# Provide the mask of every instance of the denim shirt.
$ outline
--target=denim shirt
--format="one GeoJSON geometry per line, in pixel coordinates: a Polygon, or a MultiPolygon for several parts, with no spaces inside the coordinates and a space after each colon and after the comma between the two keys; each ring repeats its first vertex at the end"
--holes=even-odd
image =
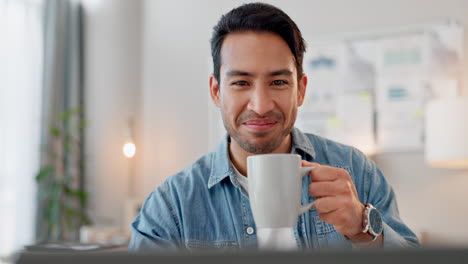
{"type": "MultiPolygon", "coordinates": [[[[242,190],[230,161],[228,147],[230,138],[226,136],[215,151],[207,154],[182,171],[170,177],[153,191],[146,199],[138,215],[131,226],[132,236],[129,246],[129,251],[140,251],[169,248],[194,250],[201,249],[251,249],[257,247],[256,229],[248,197],[242,190]]],[[[355,185],[361,202],[371,204],[381,212],[383,219],[383,246],[391,248],[398,247],[418,246],[418,238],[400,219],[394,192],[376,165],[357,149],[315,135],[303,133],[295,127],[292,132],[292,152],[300,155],[303,160],[345,169],[351,176],[355,185]]],[[[335,230],[334,226],[321,220],[316,210],[313,208],[300,216],[294,231],[295,238],[299,248],[352,248],[352,243],[335,230]]],[[[306,204],[316,199],[309,195],[308,188],[310,177],[303,177],[302,187],[302,203],[306,204]]]]}

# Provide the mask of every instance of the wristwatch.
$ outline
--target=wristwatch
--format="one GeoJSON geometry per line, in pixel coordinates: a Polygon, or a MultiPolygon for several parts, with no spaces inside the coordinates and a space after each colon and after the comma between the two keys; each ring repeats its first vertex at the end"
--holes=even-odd
{"type": "Polygon", "coordinates": [[[380,234],[382,233],[383,229],[383,221],[380,213],[375,207],[370,204],[365,204],[365,208],[363,212],[363,228],[362,232],[367,233],[373,237],[372,241],[375,241],[380,234]]]}

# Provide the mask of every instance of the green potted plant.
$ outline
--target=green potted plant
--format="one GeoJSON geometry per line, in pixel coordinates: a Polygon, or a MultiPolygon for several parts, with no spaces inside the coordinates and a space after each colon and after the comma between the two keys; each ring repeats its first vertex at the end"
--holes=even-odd
{"type": "Polygon", "coordinates": [[[79,238],[79,230],[81,226],[91,224],[86,211],[88,195],[79,182],[80,175],[83,171],[84,165],[80,155],[82,141],[78,135],[82,132],[86,125],[85,119],[81,118],[79,107],[64,112],[56,119],[49,129],[49,139],[45,149],[43,164],[40,169],[35,178],[38,184],[39,204],[38,211],[40,234],[39,242],[76,242],[79,238]]]}

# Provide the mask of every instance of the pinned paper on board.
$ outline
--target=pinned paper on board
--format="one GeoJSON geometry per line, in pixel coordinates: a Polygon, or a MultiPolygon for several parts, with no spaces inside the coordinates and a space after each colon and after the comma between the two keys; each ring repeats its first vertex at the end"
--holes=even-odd
{"type": "Polygon", "coordinates": [[[302,111],[323,115],[333,115],[336,110],[336,101],[338,90],[340,86],[340,79],[335,76],[341,76],[342,67],[344,58],[344,46],[340,44],[335,45],[331,45],[319,46],[317,48],[306,54],[303,64],[304,64],[303,68],[308,77],[308,86],[309,88],[302,107],[302,111]]]}
{"type": "Polygon", "coordinates": [[[340,121],[340,126],[330,130],[330,137],[337,141],[356,147],[368,155],[375,154],[376,150],[376,143],[374,137],[374,129],[373,131],[374,124],[373,115],[374,111],[373,106],[373,97],[365,93],[360,94],[343,96],[339,98],[339,106],[337,110],[337,117],[340,121]]]}
{"type": "Polygon", "coordinates": [[[427,48],[428,74],[435,79],[446,79],[457,80],[461,72],[461,66],[463,51],[463,28],[455,21],[447,21],[446,23],[436,24],[431,27],[431,30],[426,33],[427,39],[427,48]]]}
{"type": "Polygon", "coordinates": [[[386,75],[392,75],[396,77],[403,75],[424,75],[424,70],[427,64],[427,49],[425,45],[427,38],[425,34],[414,34],[411,35],[380,39],[376,44],[378,48],[377,65],[377,70],[379,74],[386,75]]]}
{"type": "Polygon", "coordinates": [[[427,101],[434,98],[457,96],[459,91],[462,52],[463,48],[463,28],[459,23],[449,20],[421,26],[420,30],[403,30],[399,35],[393,31],[389,35],[374,32],[367,35],[360,34],[356,39],[348,36],[322,39],[316,38],[308,38],[309,47],[304,59],[304,71],[309,80],[304,106],[299,111],[296,125],[303,130],[346,144],[354,146],[368,154],[380,152],[417,151],[422,150],[424,143],[424,108],[427,101]]]}
{"type": "Polygon", "coordinates": [[[377,143],[379,147],[379,151],[409,151],[421,149],[423,146],[424,126],[423,128],[424,92],[424,80],[417,78],[411,78],[407,77],[399,80],[392,78],[380,78],[377,83],[377,97],[376,101],[377,109],[377,143]]]}
{"type": "Polygon", "coordinates": [[[310,51],[305,57],[304,64],[304,70],[309,79],[308,90],[303,107],[300,109],[296,125],[302,129],[339,142],[357,147],[366,153],[371,154],[375,153],[374,126],[374,113],[373,102],[375,86],[375,45],[369,41],[351,41],[347,42],[331,42],[309,47],[310,51]]]}

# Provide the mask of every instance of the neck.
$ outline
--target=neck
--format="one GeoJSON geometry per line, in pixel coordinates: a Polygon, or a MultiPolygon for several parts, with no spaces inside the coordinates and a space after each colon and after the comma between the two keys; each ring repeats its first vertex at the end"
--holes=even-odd
{"type": "MultiPolygon", "coordinates": [[[[229,151],[230,159],[233,164],[239,172],[243,175],[247,176],[247,156],[257,155],[248,152],[243,149],[232,137],[229,146],[229,151]]],[[[265,153],[263,154],[286,153],[290,153],[291,151],[292,142],[290,133],[283,141],[277,149],[270,153],[265,153]]]]}

